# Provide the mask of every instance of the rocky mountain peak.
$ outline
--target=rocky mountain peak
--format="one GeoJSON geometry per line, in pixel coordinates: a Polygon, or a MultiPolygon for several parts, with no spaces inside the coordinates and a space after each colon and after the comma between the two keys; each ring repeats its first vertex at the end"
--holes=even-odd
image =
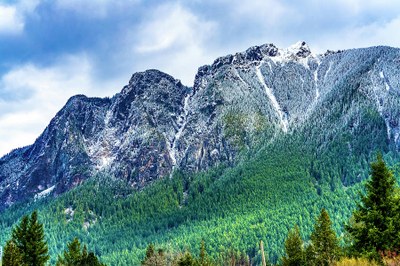
{"type": "Polygon", "coordinates": [[[308,57],[311,53],[311,51],[307,43],[303,41],[300,41],[292,45],[286,49],[286,53],[289,53],[297,56],[298,57],[304,58],[308,57]]]}
{"type": "Polygon", "coordinates": [[[381,126],[390,144],[400,150],[399,71],[398,66],[399,50],[380,47],[365,49],[356,49],[324,56],[314,55],[305,42],[299,42],[285,49],[281,49],[272,44],[253,46],[244,51],[217,58],[212,64],[200,67],[196,76],[193,88],[184,86],[180,81],[167,74],[157,70],[149,70],[133,74],[127,85],[112,98],[91,98],[81,95],[73,96],[53,119],[40,137],[30,146],[16,150],[0,159],[0,200],[4,203],[0,210],[21,200],[43,195],[43,191],[56,195],[71,189],[99,171],[105,171],[135,187],[142,187],[156,179],[170,176],[175,169],[192,172],[204,170],[222,163],[233,164],[244,150],[309,130],[316,136],[321,135],[321,146],[328,139],[334,139],[339,132],[346,132],[349,136],[363,130],[363,117],[371,116],[381,126]]]}

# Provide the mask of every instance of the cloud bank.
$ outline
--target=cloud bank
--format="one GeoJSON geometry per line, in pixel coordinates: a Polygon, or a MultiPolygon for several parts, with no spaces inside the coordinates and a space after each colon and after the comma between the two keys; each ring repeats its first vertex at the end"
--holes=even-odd
{"type": "Polygon", "coordinates": [[[300,1],[288,0],[255,0],[251,1],[229,0],[174,0],[170,1],[142,0],[67,0],[12,0],[0,4],[0,125],[0,156],[15,148],[33,143],[67,99],[75,94],[85,94],[89,96],[111,96],[120,91],[134,72],[153,68],[162,70],[181,80],[186,85],[191,86],[198,67],[212,62],[216,57],[244,50],[251,46],[271,42],[281,47],[286,47],[300,40],[306,41],[315,52],[323,53],[326,49],[345,49],[379,45],[400,46],[400,36],[398,32],[400,25],[400,2],[396,0],[337,0],[326,2],[311,0],[300,1]]]}

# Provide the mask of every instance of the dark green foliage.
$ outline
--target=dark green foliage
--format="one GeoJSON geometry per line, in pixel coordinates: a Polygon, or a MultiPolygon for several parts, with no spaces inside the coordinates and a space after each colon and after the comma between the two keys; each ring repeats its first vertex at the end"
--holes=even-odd
{"type": "Polygon", "coordinates": [[[27,238],[27,245],[28,249],[24,252],[27,259],[27,264],[36,266],[45,265],[49,259],[47,243],[46,244],[44,231],[43,224],[39,223],[37,211],[34,211],[31,215],[29,223],[27,238]]]}
{"type": "MultiPolygon", "coordinates": [[[[308,250],[308,254],[313,253],[312,258],[313,265],[328,266],[339,260],[340,252],[339,242],[337,238],[336,234],[332,228],[332,223],[329,216],[327,211],[323,208],[320,215],[317,220],[314,226],[314,230],[311,235],[311,246],[308,250]]],[[[309,257],[310,260],[310,254],[309,257]]]]}
{"type": "Polygon", "coordinates": [[[165,255],[163,250],[161,249],[159,249],[156,253],[153,243],[149,244],[146,251],[146,255],[144,259],[141,263],[141,265],[146,266],[162,266],[167,265],[167,263],[165,255]]]}
{"type": "Polygon", "coordinates": [[[352,250],[358,254],[364,254],[378,258],[378,253],[389,250],[394,250],[400,247],[400,237],[398,233],[400,230],[400,218],[399,213],[400,199],[397,192],[396,181],[392,173],[387,167],[383,159],[381,154],[378,154],[375,162],[371,163],[371,178],[366,184],[366,194],[361,197],[361,203],[357,205],[357,209],[353,212],[353,216],[349,224],[346,228],[351,237],[352,250]]]}
{"type": "Polygon", "coordinates": [[[198,261],[198,265],[201,266],[212,266],[213,264],[207,253],[205,245],[205,241],[203,240],[202,239],[200,246],[200,252],[198,261]]]}
{"type": "Polygon", "coordinates": [[[304,255],[303,240],[301,239],[299,226],[298,228],[297,224],[293,229],[289,231],[288,236],[285,242],[285,255],[282,259],[282,265],[285,266],[299,266],[304,265],[305,260],[304,259],[304,255]]]}
{"type": "Polygon", "coordinates": [[[245,124],[246,116],[236,110],[232,110],[226,114],[223,119],[224,136],[228,139],[233,143],[235,147],[242,149],[246,143],[246,133],[245,124]]]}
{"type": "Polygon", "coordinates": [[[38,215],[36,210],[29,216],[24,216],[19,224],[13,229],[11,241],[15,244],[21,255],[23,263],[30,266],[38,266],[45,265],[49,259],[47,243],[46,244],[43,226],[38,220],[38,215]]]}
{"type": "MultiPolygon", "coordinates": [[[[140,191],[134,191],[123,183],[119,184],[113,179],[105,177],[89,181],[54,200],[45,199],[27,207],[19,208],[15,214],[11,210],[0,217],[0,223],[6,229],[8,224],[12,225],[12,218],[23,211],[28,212],[33,208],[38,208],[46,227],[46,232],[53,264],[64,249],[63,243],[70,241],[71,237],[76,237],[92,248],[102,261],[110,265],[138,265],[143,260],[148,243],[157,243],[165,250],[182,250],[186,248],[197,251],[202,238],[207,241],[207,251],[210,257],[214,259],[230,250],[239,250],[246,253],[252,262],[261,262],[258,244],[261,238],[266,244],[266,254],[271,262],[276,262],[283,253],[287,228],[294,224],[300,224],[305,236],[309,234],[321,207],[326,206],[336,217],[333,225],[336,231],[341,232],[343,221],[347,220],[354,206],[352,199],[356,199],[358,187],[349,187],[346,191],[339,189],[332,191],[325,177],[335,173],[329,164],[324,164],[324,157],[320,158],[321,162],[313,166],[322,178],[317,182],[310,173],[311,163],[315,159],[307,153],[298,151],[294,145],[289,153],[285,148],[286,142],[270,148],[282,152],[261,151],[250,160],[233,168],[219,167],[197,175],[179,174],[170,179],[160,180],[140,191]],[[87,228],[83,227],[84,223],[90,224],[87,228]]],[[[7,230],[2,230],[3,235],[8,234],[7,230]]]]}
{"type": "MultiPolygon", "coordinates": [[[[55,199],[46,198],[29,205],[12,207],[0,216],[2,243],[8,238],[9,229],[18,218],[36,208],[40,210],[41,219],[44,223],[53,265],[65,248],[64,244],[76,237],[89,246],[102,261],[110,265],[139,265],[144,258],[148,243],[155,243],[165,251],[166,256],[172,251],[188,249],[198,251],[201,238],[207,240],[207,252],[211,259],[217,260],[234,249],[236,262],[244,252],[243,261],[247,260],[247,254],[252,264],[261,264],[258,242],[262,239],[266,245],[265,252],[270,261],[274,263],[283,255],[287,229],[294,224],[299,224],[303,237],[311,234],[315,220],[323,206],[336,218],[331,223],[335,232],[343,232],[343,222],[348,220],[358,198],[357,192],[362,188],[361,183],[343,188],[340,180],[344,174],[350,179],[358,178],[362,181],[369,157],[363,156],[359,163],[350,163],[355,157],[338,156],[339,153],[316,154],[302,146],[304,139],[292,141],[277,141],[267,149],[261,149],[256,153],[243,154],[248,158],[234,167],[221,166],[198,174],[175,173],[173,177],[156,181],[142,190],[137,191],[111,177],[99,176],[92,179],[55,199]]],[[[197,251],[194,256],[199,257],[197,251]]]]}
{"type": "Polygon", "coordinates": [[[81,250],[81,245],[79,240],[77,238],[73,238],[75,239],[69,243],[68,242],[67,248],[64,252],[62,257],[59,256],[56,265],[59,266],[104,266],[104,264],[100,263],[98,259],[94,254],[93,252],[88,253],[85,245],[81,250]]]}
{"type": "Polygon", "coordinates": [[[18,225],[16,225],[12,232],[12,237],[10,241],[11,241],[15,244],[19,251],[21,255],[24,262],[27,262],[28,260],[27,256],[29,255],[26,253],[28,249],[28,235],[29,219],[29,215],[28,217],[27,215],[23,217],[18,225]]]}
{"type": "Polygon", "coordinates": [[[190,252],[186,251],[181,258],[180,257],[177,263],[177,266],[195,266],[197,265],[196,261],[192,256],[190,252]]]}
{"type": "Polygon", "coordinates": [[[79,241],[77,238],[73,238],[75,239],[67,245],[67,249],[68,250],[64,251],[63,258],[59,258],[57,265],[74,265],[79,263],[82,257],[81,246],[79,241]]]}
{"type": "Polygon", "coordinates": [[[22,266],[27,265],[23,263],[22,258],[20,251],[16,245],[13,240],[9,240],[6,244],[4,248],[4,253],[2,259],[2,265],[13,266],[22,266]]]}

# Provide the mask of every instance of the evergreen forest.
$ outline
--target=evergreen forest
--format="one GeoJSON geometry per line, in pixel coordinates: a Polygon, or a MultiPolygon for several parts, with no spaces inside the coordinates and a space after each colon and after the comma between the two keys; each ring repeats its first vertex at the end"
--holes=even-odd
{"type": "MultiPolygon", "coordinates": [[[[271,153],[268,149],[244,155],[248,158],[234,166],[221,165],[205,172],[190,174],[175,171],[172,177],[159,180],[139,191],[129,187],[122,181],[101,173],[72,190],[56,198],[47,198],[15,205],[3,212],[0,218],[2,246],[7,244],[19,219],[37,210],[39,220],[43,223],[50,265],[56,264],[62,254],[76,238],[106,265],[140,265],[147,253],[150,242],[154,247],[155,253],[162,249],[162,254],[190,254],[194,259],[200,256],[200,243],[205,242],[205,249],[212,262],[220,262],[232,257],[238,261],[249,261],[254,265],[261,265],[260,240],[264,243],[265,256],[271,264],[283,263],[286,257],[285,242],[288,236],[298,235],[304,250],[315,237],[315,224],[323,208],[331,218],[330,226],[341,248],[347,245],[351,234],[361,239],[370,235],[357,227],[366,216],[365,210],[370,202],[364,198],[376,184],[368,182],[370,174],[374,173],[374,168],[370,171],[369,161],[375,160],[374,155],[364,158],[342,158],[331,154],[315,155],[294,146],[288,151],[282,148],[280,152],[271,153]],[[341,176],[355,176],[361,180],[346,181],[342,180],[341,176]]],[[[393,193],[398,196],[396,186],[400,172],[400,165],[395,163],[393,154],[387,153],[376,159],[385,165],[392,178],[388,184],[393,185],[393,193]]],[[[357,240],[352,240],[353,246],[366,258],[372,260],[380,259],[379,252],[395,252],[382,242],[379,250],[371,251],[370,246],[362,247],[357,240]]],[[[396,218],[381,218],[381,222],[391,227],[396,218]]],[[[388,228],[384,240],[392,233],[388,228]]],[[[348,249],[349,254],[357,254],[348,249]]],[[[280,147],[273,146],[278,152],[280,147]]]]}

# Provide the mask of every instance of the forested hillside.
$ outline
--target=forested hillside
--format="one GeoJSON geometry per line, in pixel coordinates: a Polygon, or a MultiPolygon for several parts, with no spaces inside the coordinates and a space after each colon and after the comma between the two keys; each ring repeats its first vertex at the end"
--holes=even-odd
{"type": "MultiPolygon", "coordinates": [[[[270,260],[275,263],[283,253],[283,243],[290,228],[298,224],[305,239],[309,234],[321,208],[326,208],[333,218],[333,227],[339,236],[343,237],[344,225],[348,220],[358,198],[358,191],[363,188],[362,182],[345,187],[341,185],[340,174],[332,175],[338,167],[330,164],[329,157],[320,157],[317,176],[313,156],[296,146],[291,146],[290,150],[275,145],[273,154],[268,150],[260,150],[255,154],[247,154],[249,159],[234,167],[221,166],[203,173],[192,175],[175,172],[174,177],[158,181],[140,191],[129,188],[122,182],[105,175],[100,174],[78,187],[54,200],[49,198],[30,203],[12,207],[1,215],[2,239],[3,243],[7,239],[11,225],[25,213],[38,209],[46,231],[53,263],[56,255],[65,248],[65,244],[76,236],[93,249],[103,262],[112,265],[132,265],[140,262],[149,243],[153,243],[167,250],[197,250],[202,239],[206,240],[208,253],[213,257],[232,250],[246,253],[256,261],[260,260],[258,242],[263,239],[270,260]]],[[[364,181],[368,176],[368,162],[364,167],[353,167],[345,170],[349,172],[359,172],[364,181]]],[[[400,167],[392,164],[397,178],[400,167]]]]}
{"type": "Polygon", "coordinates": [[[0,159],[0,197],[2,201],[0,220],[0,242],[3,246],[9,238],[12,227],[22,216],[37,210],[44,227],[52,265],[75,237],[88,246],[106,265],[138,265],[143,260],[149,243],[168,252],[191,250],[196,257],[203,239],[210,258],[217,259],[225,254],[245,254],[256,264],[261,262],[259,240],[263,240],[268,259],[274,264],[283,256],[288,232],[297,224],[301,238],[308,241],[323,207],[332,218],[332,227],[342,245],[345,241],[344,228],[356,206],[369,174],[369,165],[379,150],[397,179],[400,175],[399,154],[400,140],[399,67],[400,50],[388,47],[374,47],[314,55],[303,41],[295,46],[287,49],[279,49],[272,44],[252,47],[244,52],[219,58],[211,65],[200,67],[193,88],[186,87],[170,76],[157,70],[151,70],[134,74],[122,91],[109,99],[90,98],[80,95],[71,98],[33,145],[15,150],[0,159]]]}

